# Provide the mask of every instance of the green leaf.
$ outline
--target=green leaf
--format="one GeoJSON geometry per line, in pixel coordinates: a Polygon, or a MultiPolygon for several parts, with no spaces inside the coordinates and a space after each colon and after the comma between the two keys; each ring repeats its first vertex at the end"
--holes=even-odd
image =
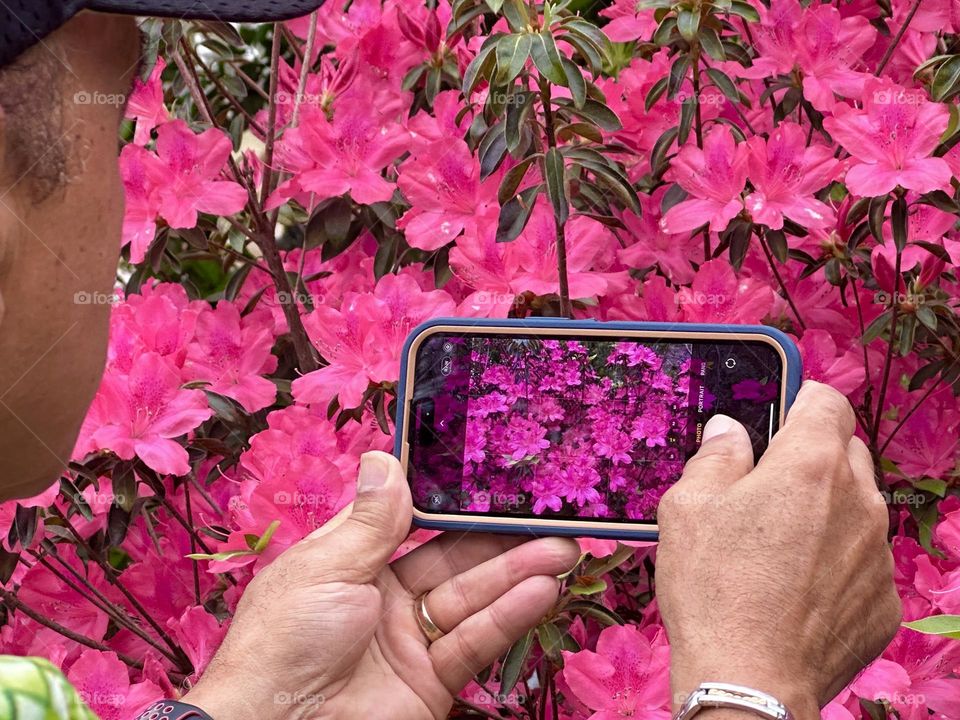
{"type": "Polygon", "coordinates": [[[504,0],[485,0],[486,3],[490,10],[495,13],[499,13],[500,10],[503,4],[504,0]]]}
{"type": "Polygon", "coordinates": [[[692,42],[697,36],[700,24],[700,10],[681,9],[677,15],[677,28],[683,38],[688,42],[692,42]]]}
{"type": "Polygon", "coordinates": [[[932,332],[936,334],[938,327],[938,320],[935,312],[929,307],[925,306],[921,306],[917,308],[915,313],[917,318],[920,322],[922,324],[932,332]]]}
{"type": "Polygon", "coordinates": [[[545,623],[538,626],[536,630],[537,637],[541,648],[546,656],[554,660],[558,659],[563,646],[563,635],[554,623],[545,623]]]}
{"type": "Polygon", "coordinates": [[[556,133],[558,139],[565,141],[569,140],[575,135],[585,138],[599,144],[603,142],[603,136],[600,130],[594,124],[583,122],[576,122],[561,126],[556,133]]]}
{"type": "Polygon", "coordinates": [[[602,71],[605,53],[603,53],[596,45],[583,35],[575,32],[568,32],[563,37],[564,41],[571,45],[584,60],[591,73],[596,76],[602,71]]]}
{"type": "Polygon", "coordinates": [[[522,232],[528,222],[538,195],[545,188],[542,183],[526,189],[501,207],[496,236],[496,242],[508,242],[517,238],[522,232]]]}
{"type": "Polygon", "coordinates": [[[548,32],[539,32],[532,35],[532,44],[530,54],[537,68],[548,80],[557,85],[566,86],[566,75],[563,69],[561,58],[552,34],[548,32]]]}
{"type": "Polygon", "coordinates": [[[870,231],[874,238],[878,242],[884,244],[883,229],[886,213],[886,208],[889,201],[889,195],[884,195],[871,198],[869,202],[867,218],[870,231]]]}
{"type": "Polygon", "coordinates": [[[514,197],[521,183],[533,161],[540,157],[539,153],[526,158],[509,170],[505,175],[498,190],[498,201],[502,207],[514,197]]]}
{"type": "Polygon", "coordinates": [[[505,85],[513,81],[522,70],[529,56],[532,40],[529,33],[515,33],[501,38],[496,45],[497,68],[496,83],[500,85],[505,85]]]}
{"type": "Polygon", "coordinates": [[[727,59],[723,44],[720,39],[716,31],[710,27],[701,27],[699,37],[700,44],[704,51],[713,59],[719,62],[723,62],[727,59]]]}
{"type": "Polygon", "coordinates": [[[939,373],[946,364],[946,360],[937,360],[921,367],[911,378],[908,388],[909,392],[914,392],[920,388],[929,380],[939,373]]]}
{"type": "Polygon", "coordinates": [[[256,542],[253,548],[253,551],[259,553],[263,551],[267,546],[270,540],[276,531],[280,524],[281,520],[275,520],[269,525],[261,536],[256,542]]]}
{"type": "Polygon", "coordinates": [[[512,152],[519,147],[522,137],[522,128],[536,97],[533,92],[518,92],[511,95],[507,108],[504,134],[508,151],[512,152]]]}
{"type": "Polygon", "coordinates": [[[764,235],[772,254],[782,264],[786,264],[788,259],[789,248],[784,231],[767,229],[764,235]]]}
{"type": "Polygon", "coordinates": [[[592,172],[597,178],[601,182],[619,196],[622,202],[636,214],[640,216],[641,208],[638,194],[629,181],[619,170],[605,163],[601,163],[589,160],[578,160],[579,164],[592,172]]]}
{"type": "Polygon", "coordinates": [[[505,124],[499,123],[489,130],[482,140],[478,149],[481,171],[481,180],[485,179],[495,172],[505,158],[507,147],[505,135],[505,124]]]}
{"type": "Polygon", "coordinates": [[[580,117],[588,121],[592,122],[603,130],[609,132],[614,132],[620,130],[622,126],[616,114],[609,108],[605,105],[589,98],[585,101],[583,107],[578,108],[569,100],[565,98],[558,98],[557,105],[570,107],[571,112],[580,117]]]}
{"type": "Polygon", "coordinates": [[[556,148],[550,148],[544,156],[544,174],[547,195],[554,209],[554,217],[558,225],[565,223],[569,215],[569,206],[565,186],[565,162],[562,152],[556,148]]]}
{"type": "Polygon", "coordinates": [[[416,87],[424,73],[428,69],[428,64],[421,64],[411,69],[403,78],[401,84],[401,89],[405,91],[409,91],[416,87]]]}
{"type": "Polygon", "coordinates": [[[634,547],[618,543],[617,547],[611,555],[604,557],[591,559],[584,570],[585,574],[593,576],[601,576],[613,570],[634,557],[636,550],[634,547]]]}
{"type": "Polygon", "coordinates": [[[644,106],[646,112],[649,112],[653,106],[662,96],[666,90],[669,81],[668,77],[662,77],[651,87],[646,96],[644,106]]]}
{"type": "Polygon", "coordinates": [[[912,482],[915,488],[929,492],[942,498],[945,496],[948,485],[944,480],[937,478],[925,478],[912,482]]]}
{"type": "Polygon", "coordinates": [[[472,6],[464,5],[470,9],[463,13],[454,15],[446,30],[446,41],[448,46],[452,45],[452,41],[464,31],[471,23],[476,18],[486,13],[488,8],[482,3],[472,6]]]}
{"type": "Polygon", "coordinates": [[[251,550],[236,550],[234,551],[220,552],[211,554],[199,553],[190,553],[184,557],[195,560],[205,560],[224,561],[239,557],[259,554],[251,550]]]}
{"type": "Polygon", "coordinates": [[[737,15],[751,22],[760,22],[760,17],[758,11],[751,5],[740,0],[734,0],[731,4],[729,11],[732,14],[737,15]]]}
{"type": "Polygon", "coordinates": [[[678,144],[682,145],[686,144],[690,132],[695,118],[697,103],[696,98],[687,98],[681,104],[680,122],[678,128],[678,144]]]}
{"type": "Polygon", "coordinates": [[[890,324],[891,310],[886,310],[871,322],[865,330],[861,339],[862,345],[867,345],[871,342],[879,337],[886,331],[890,324]]]}
{"type": "Polygon", "coordinates": [[[526,5],[520,0],[506,0],[503,5],[503,14],[511,28],[516,32],[524,31],[530,24],[529,16],[526,5]]]}
{"type": "Polygon", "coordinates": [[[931,98],[936,101],[941,101],[946,99],[956,93],[958,81],[960,81],[960,56],[955,56],[940,66],[935,74],[931,86],[931,98]]]}
{"type": "Polygon", "coordinates": [[[569,592],[573,595],[582,596],[594,595],[602,592],[607,589],[607,582],[601,578],[593,579],[589,582],[584,584],[577,583],[572,585],[568,588],[569,592]]]}
{"type": "Polygon", "coordinates": [[[937,615],[910,622],[904,622],[902,626],[922,633],[947,637],[955,639],[960,639],[960,615],[937,615]]]}
{"type": "Polygon", "coordinates": [[[462,89],[463,94],[469,96],[482,80],[489,80],[491,74],[496,66],[496,42],[492,42],[488,40],[464,71],[462,89]]]}
{"type": "Polygon", "coordinates": [[[594,601],[585,599],[581,599],[569,603],[566,607],[566,611],[578,615],[585,615],[593,618],[608,626],[617,625],[625,625],[625,620],[619,614],[603,605],[594,601]]]}
{"type": "Polygon", "coordinates": [[[669,15],[661,21],[654,34],[652,40],[657,46],[664,47],[671,43],[673,33],[677,27],[677,21],[674,15],[669,15]]]}
{"type": "Polygon", "coordinates": [[[509,649],[501,664],[500,673],[501,682],[500,687],[500,694],[505,697],[513,690],[519,680],[533,644],[534,630],[531,629],[509,649]]]}
{"type": "Polygon", "coordinates": [[[687,75],[687,72],[690,66],[690,58],[686,55],[682,55],[675,60],[670,69],[668,87],[668,97],[672,99],[678,94],[687,75]]]}
{"type": "Polygon", "coordinates": [[[892,229],[895,246],[900,253],[906,248],[908,233],[908,226],[907,203],[905,196],[899,194],[894,202],[891,214],[891,219],[892,229]]]}
{"type": "Polygon", "coordinates": [[[723,72],[714,68],[708,68],[706,71],[711,80],[714,84],[724,95],[729,100],[734,103],[740,103],[740,94],[734,82],[723,72]]]}
{"type": "Polygon", "coordinates": [[[570,91],[576,108],[582,108],[586,100],[586,84],[579,67],[572,61],[564,57],[561,61],[566,78],[566,84],[570,91]]]}

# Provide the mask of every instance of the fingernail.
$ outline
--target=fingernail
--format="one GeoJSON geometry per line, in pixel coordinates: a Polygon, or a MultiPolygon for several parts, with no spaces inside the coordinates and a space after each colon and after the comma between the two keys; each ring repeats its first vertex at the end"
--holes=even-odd
{"type": "Polygon", "coordinates": [[[713,438],[726,433],[734,427],[735,421],[727,415],[718,414],[711,417],[705,425],[703,430],[701,442],[704,443],[713,438]]]}
{"type": "Polygon", "coordinates": [[[382,487],[386,484],[389,473],[389,469],[387,461],[377,453],[366,453],[361,456],[358,477],[358,492],[364,492],[377,489],[382,487]]]}

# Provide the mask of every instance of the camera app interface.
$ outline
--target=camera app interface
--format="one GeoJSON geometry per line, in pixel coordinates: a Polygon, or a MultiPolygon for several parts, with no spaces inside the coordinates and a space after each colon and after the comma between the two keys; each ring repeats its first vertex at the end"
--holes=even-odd
{"type": "Polygon", "coordinates": [[[684,463],[700,446],[703,426],[712,414],[723,413],[739,419],[751,434],[756,458],[762,454],[779,422],[782,361],[775,347],[758,340],[663,342],[647,339],[589,339],[560,336],[466,333],[429,335],[420,346],[416,361],[415,386],[407,432],[410,449],[409,468],[415,503],[422,511],[448,514],[575,518],[579,520],[654,522],[658,500],[680,476],[684,463]]]}

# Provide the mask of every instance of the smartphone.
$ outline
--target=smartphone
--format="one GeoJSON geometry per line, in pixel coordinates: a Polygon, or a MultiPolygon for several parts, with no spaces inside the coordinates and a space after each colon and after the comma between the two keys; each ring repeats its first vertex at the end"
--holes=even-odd
{"type": "Polygon", "coordinates": [[[415,524],[423,528],[633,539],[657,539],[656,512],[659,499],[679,478],[686,460],[698,450],[706,421],[716,413],[728,414],[746,425],[758,459],[781,424],[800,386],[801,364],[798,349],[785,333],[763,326],[578,321],[542,318],[515,320],[435,319],[414,329],[404,345],[396,415],[396,454],[405,468],[412,492],[415,524]]]}

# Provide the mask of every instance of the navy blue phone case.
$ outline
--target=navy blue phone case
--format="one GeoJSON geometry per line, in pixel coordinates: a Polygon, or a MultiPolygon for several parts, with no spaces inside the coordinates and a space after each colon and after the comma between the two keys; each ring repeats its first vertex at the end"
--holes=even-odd
{"type": "MultiPolygon", "coordinates": [[[[761,325],[734,325],[691,323],[673,323],[579,320],[537,317],[521,319],[436,318],[420,324],[411,331],[403,346],[395,423],[394,455],[400,459],[405,429],[404,402],[409,350],[414,341],[423,331],[436,326],[458,326],[466,330],[477,327],[505,327],[510,328],[563,329],[578,328],[594,330],[624,331],[639,330],[648,331],[732,333],[751,333],[764,335],[774,340],[782,348],[787,359],[785,371],[787,388],[784,412],[788,411],[794,401],[802,381],[802,360],[796,344],[784,333],[774,328],[761,325]]],[[[479,523],[469,520],[429,520],[415,516],[414,524],[419,527],[439,530],[470,531],[548,536],[590,537],[621,540],[657,540],[657,530],[611,529],[598,528],[585,531],[584,526],[568,527],[562,518],[552,527],[524,525],[521,521],[513,521],[509,524],[479,523]]]]}

